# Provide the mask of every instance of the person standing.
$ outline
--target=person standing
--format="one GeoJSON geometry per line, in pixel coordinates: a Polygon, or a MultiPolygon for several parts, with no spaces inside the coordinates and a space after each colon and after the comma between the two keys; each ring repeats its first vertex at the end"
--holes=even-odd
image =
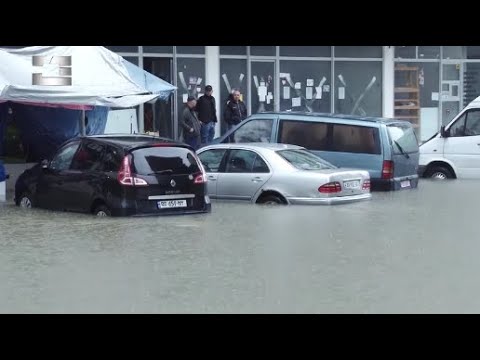
{"type": "Polygon", "coordinates": [[[197,103],[196,108],[201,125],[201,140],[202,144],[207,144],[211,143],[215,135],[215,124],[217,123],[216,104],[215,98],[212,96],[213,92],[212,86],[208,85],[205,88],[205,94],[198,99],[197,103]]]}
{"type": "Polygon", "coordinates": [[[197,104],[195,97],[189,96],[183,112],[181,121],[181,125],[183,129],[183,137],[185,142],[196,150],[200,147],[201,134],[201,124],[199,120],[195,111],[195,108],[197,104]]]}
{"type": "MultiPolygon", "coordinates": [[[[247,111],[246,107],[244,103],[240,98],[241,95],[238,89],[233,90],[230,98],[226,105],[224,112],[224,119],[227,124],[227,131],[239,124],[247,117],[247,111]]],[[[230,137],[230,142],[234,142],[232,137],[230,137]]]]}

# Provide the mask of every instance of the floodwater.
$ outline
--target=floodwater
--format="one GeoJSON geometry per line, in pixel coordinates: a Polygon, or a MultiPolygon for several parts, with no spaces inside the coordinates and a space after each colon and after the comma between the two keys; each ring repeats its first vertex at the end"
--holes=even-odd
{"type": "Polygon", "coordinates": [[[435,182],[422,180],[418,189],[387,193],[375,193],[371,201],[333,206],[314,206],[266,207],[240,203],[214,202],[212,214],[193,216],[103,219],[85,215],[19,209],[11,204],[0,205],[0,313],[480,313],[480,307],[480,200],[478,181],[456,181],[435,182]]]}

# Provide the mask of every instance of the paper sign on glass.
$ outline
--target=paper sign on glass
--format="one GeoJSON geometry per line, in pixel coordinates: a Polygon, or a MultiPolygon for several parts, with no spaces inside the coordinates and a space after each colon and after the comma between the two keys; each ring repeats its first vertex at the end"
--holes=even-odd
{"type": "Polygon", "coordinates": [[[323,87],[323,91],[328,93],[329,91],[330,93],[330,85],[324,85],[323,87]]]}
{"type": "Polygon", "coordinates": [[[318,86],[320,87],[316,87],[316,99],[322,99],[322,86],[318,86]]]}
{"type": "Polygon", "coordinates": [[[286,99],[290,99],[290,87],[288,86],[284,86],[283,89],[283,98],[286,99]]]}
{"type": "Polygon", "coordinates": [[[183,96],[183,103],[187,103],[188,98],[188,94],[186,93],[184,93],[183,96]]]}
{"type": "Polygon", "coordinates": [[[439,93],[437,92],[432,92],[431,99],[433,101],[439,101],[439,93]]]}
{"type": "Polygon", "coordinates": [[[314,86],[314,79],[307,79],[307,86],[314,86]]]}
{"type": "Polygon", "coordinates": [[[338,99],[342,100],[345,99],[345,87],[339,87],[338,90],[338,99]]]}
{"type": "Polygon", "coordinates": [[[301,84],[302,83],[299,82],[295,83],[295,89],[301,89],[301,84]]]}
{"type": "Polygon", "coordinates": [[[301,106],[301,98],[297,97],[296,98],[292,98],[292,107],[297,107],[301,106]]]}
{"type": "Polygon", "coordinates": [[[306,90],[306,98],[307,100],[311,100],[313,97],[313,88],[311,87],[307,87],[306,90]]]}

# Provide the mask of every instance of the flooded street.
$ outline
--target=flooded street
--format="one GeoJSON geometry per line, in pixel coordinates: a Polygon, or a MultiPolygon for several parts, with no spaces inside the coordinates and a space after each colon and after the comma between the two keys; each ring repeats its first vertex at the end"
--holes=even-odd
{"type": "Polygon", "coordinates": [[[449,313],[480,312],[480,259],[478,181],[457,181],[439,182],[421,181],[418,190],[375,194],[371,201],[337,206],[297,206],[269,208],[254,205],[214,202],[212,214],[191,216],[105,219],[85,215],[56,213],[40,210],[21,210],[10,203],[0,206],[0,313],[449,313]]]}

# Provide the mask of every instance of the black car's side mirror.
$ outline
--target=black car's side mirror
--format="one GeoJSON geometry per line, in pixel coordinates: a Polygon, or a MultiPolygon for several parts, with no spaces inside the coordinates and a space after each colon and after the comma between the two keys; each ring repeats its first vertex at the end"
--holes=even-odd
{"type": "Polygon", "coordinates": [[[48,169],[49,163],[49,161],[47,160],[43,160],[41,163],[42,168],[44,169],[48,169]]]}
{"type": "Polygon", "coordinates": [[[445,126],[441,126],[440,132],[442,137],[445,138],[449,137],[449,135],[450,135],[448,130],[445,129],[445,126]]]}

